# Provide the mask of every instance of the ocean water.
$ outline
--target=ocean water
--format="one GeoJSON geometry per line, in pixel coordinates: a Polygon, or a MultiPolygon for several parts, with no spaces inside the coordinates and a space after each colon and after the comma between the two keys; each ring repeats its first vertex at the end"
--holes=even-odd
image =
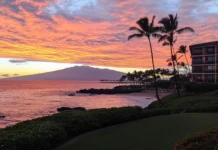
{"type": "Polygon", "coordinates": [[[113,88],[116,84],[103,83],[93,82],[85,82],[63,81],[0,81],[0,114],[4,114],[7,118],[0,119],[0,128],[3,128],[7,126],[12,125],[25,120],[28,120],[57,113],[56,109],[63,106],[70,107],[84,107],[88,109],[99,108],[121,107],[124,106],[138,106],[145,107],[153,101],[151,99],[147,99],[143,96],[121,95],[97,95],[91,96],[84,94],[76,94],[76,96],[70,97],[67,95],[80,89],[89,88],[113,88]]]}

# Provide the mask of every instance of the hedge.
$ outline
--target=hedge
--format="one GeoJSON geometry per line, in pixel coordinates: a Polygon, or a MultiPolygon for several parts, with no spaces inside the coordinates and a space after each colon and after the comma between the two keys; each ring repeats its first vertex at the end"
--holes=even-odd
{"type": "Polygon", "coordinates": [[[209,92],[213,91],[218,90],[218,84],[208,83],[189,83],[184,86],[186,87],[184,87],[187,92],[201,92],[206,93],[204,92],[209,92]]]}
{"type": "Polygon", "coordinates": [[[71,111],[67,111],[57,114],[50,116],[22,122],[10,127],[5,128],[0,130],[0,149],[3,150],[49,150],[54,148],[62,144],[68,140],[82,133],[113,125],[125,122],[153,116],[168,114],[172,112],[168,109],[144,110],[140,107],[125,107],[121,108],[99,109],[96,110],[82,111],[75,110],[71,111]]]}
{"type": "Polygon", "coordinates": [[[205,131],[195,134],[195,135],[184,140],[176,143],[174,147],[174,150],[217,150],[218,148],[218,128],[214,128],[216,129],[213,129],[205,131]]]}

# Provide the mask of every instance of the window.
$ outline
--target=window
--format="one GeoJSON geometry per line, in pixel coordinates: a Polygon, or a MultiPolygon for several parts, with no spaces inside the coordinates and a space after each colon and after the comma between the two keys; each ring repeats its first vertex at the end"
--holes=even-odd
{"type": "Polygon", "coordinates": [[[201,73],[202,71],[202,67],[200,66],[195,66],[197,67],[193,67],[193,73],[201,73]]]}
{"type": "Polygon", "coordinates": [[[208,75],[208,81],[215,81],[215,75],[208,75]]]}
{"type": "Polygon", "coordinates": [[[211,56],[207,57],[207,62],[210,63],[215,63],[215,56],[211,56]]]}
{"type": "Polygon", "coordinates": [[[202,62],[202,58],[200,57],[195,58],[191,59],[193,60],[193,64],[201,64],[202,62]]]}
{"type": "Polygon", "coordinates": [[[212,71],[215,70],[215,66],[208,66],[208,70],[212,71]]]}
{"type": "Polygon", "coordinates": [[[210,48],[206,48],[208,49],[206,50],[208,54],[214,54],[215,52],[215,47],[208,47],[210,48]]]}
{"type": "Polygon", "coordinates": [[[192,50],[192,54],[195,55],[201,55],[202,53],[202,48],[196,48],[192,50]]]}

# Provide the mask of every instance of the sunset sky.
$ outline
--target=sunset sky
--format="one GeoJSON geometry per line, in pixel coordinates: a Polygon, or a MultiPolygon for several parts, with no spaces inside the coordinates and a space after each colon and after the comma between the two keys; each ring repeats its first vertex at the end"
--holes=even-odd
{"type": "MultiPolygon", "coordinates": [[[[181,44],[187,45],[218,40],[218,0],[0,0],[0,77],[7,77],[16,76],[46,72],[79,65],[86,65],[123,71],[125,72],[141,68],[151,68],[151,59],[147,39],[138,39],[127,41],[127,36],[133,33],[128,31],[129,27],[136,25],[135,22],[142,17],[156,15],[156,24],[161,18],[170,14],[174,14],[178,13],[180,27],[189,26],[195,29],[195,34],[184,34],[179,37],[174,49],[178,49],[181,44]]],[[[163,47],[156,39],[152,39],[155,55],[155,62],[157,67],[166,67],[166,60],[170,55],[169,47],[163,47]]]]}

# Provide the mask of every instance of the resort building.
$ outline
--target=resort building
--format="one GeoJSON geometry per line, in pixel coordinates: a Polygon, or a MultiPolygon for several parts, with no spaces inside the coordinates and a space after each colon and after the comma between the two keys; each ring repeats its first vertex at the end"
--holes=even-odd
{"type": "Polygon", "coordinates": [[[211,42],[193,45],[190,46],[191,55],[192,61],[192,78],[193,82],[205,82],[218,83],[218,41],[214,41],[216,42],[211,42]]]}

